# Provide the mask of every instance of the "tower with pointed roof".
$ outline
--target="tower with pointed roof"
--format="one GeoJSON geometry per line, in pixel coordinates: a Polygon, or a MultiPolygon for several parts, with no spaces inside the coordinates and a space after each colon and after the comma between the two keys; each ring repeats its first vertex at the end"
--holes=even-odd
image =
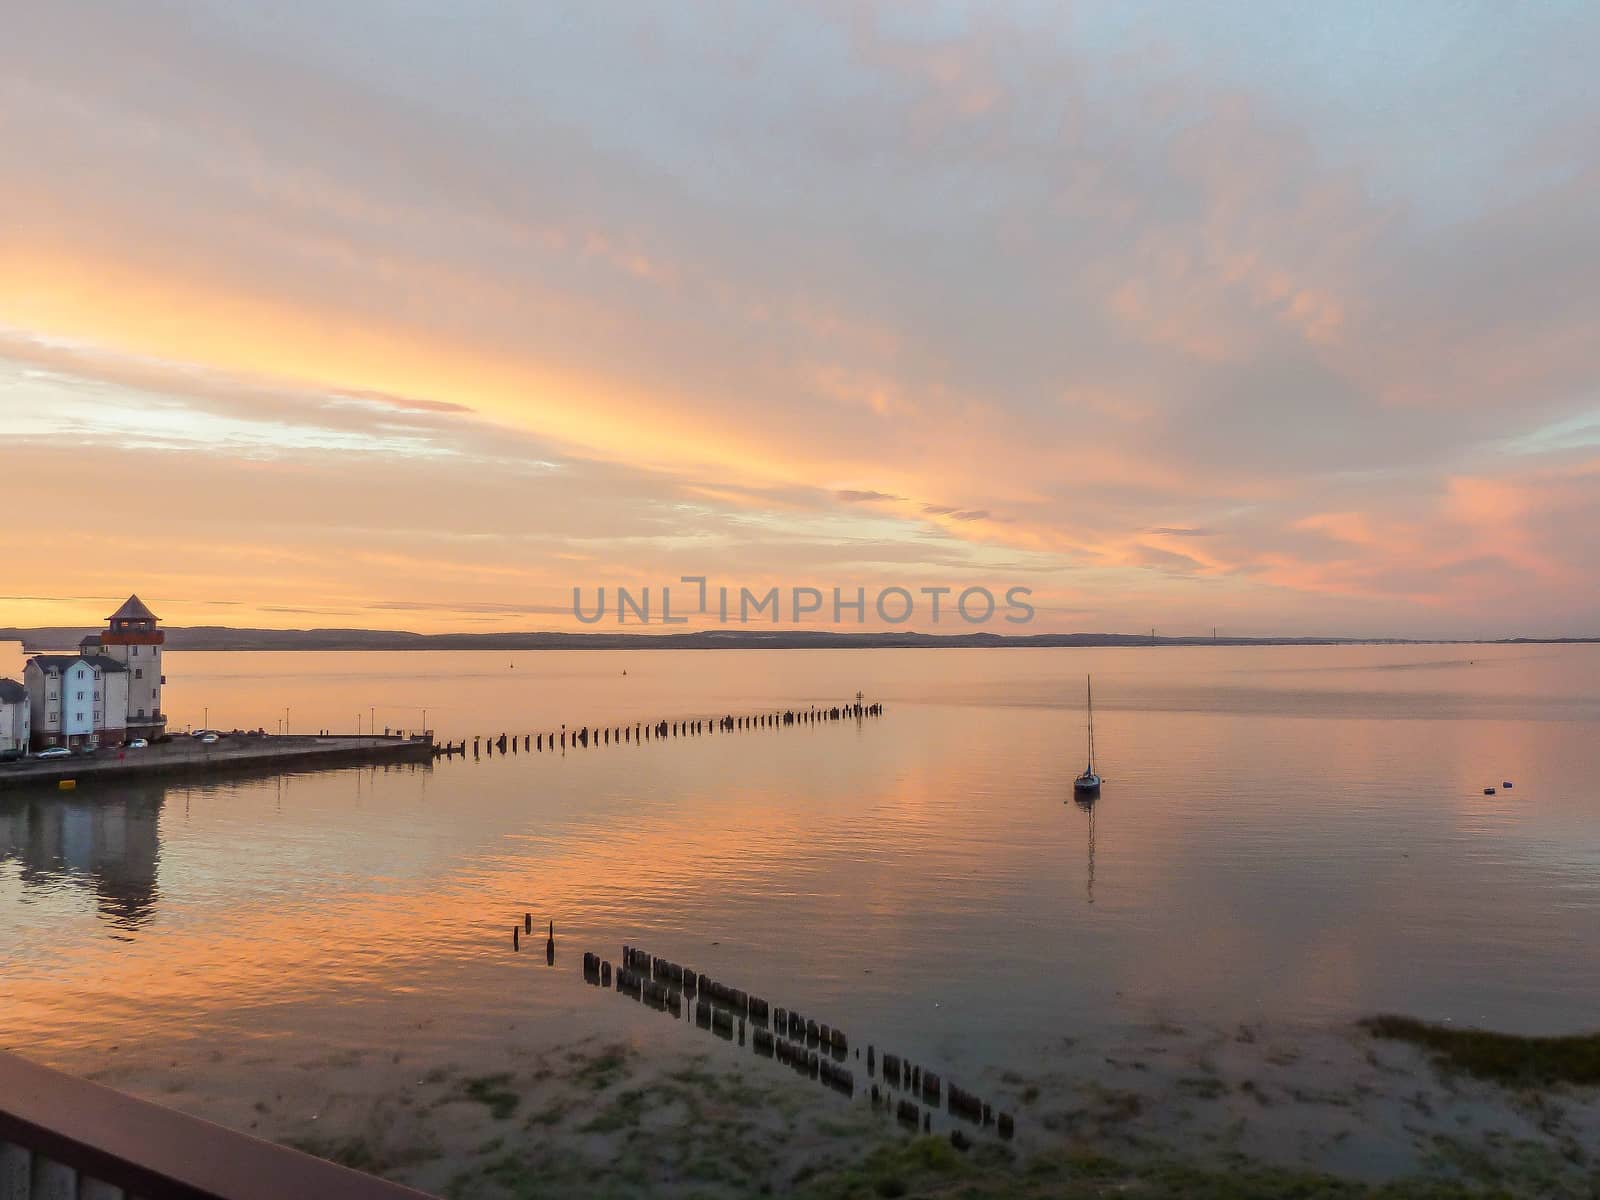
{"type": "Polygon", "coordinates": [[[83,656],[103,655],[121,663],[128,672],[128,690],[126,732],[128,738],[157,736],[165,731],[166,718],[161,708],[162,660],[165,632],[159,628],[159,618],[135,595],[131,595],[123,605],[107,618],[108,629],[83,640],[79,649],[83,656]]]}

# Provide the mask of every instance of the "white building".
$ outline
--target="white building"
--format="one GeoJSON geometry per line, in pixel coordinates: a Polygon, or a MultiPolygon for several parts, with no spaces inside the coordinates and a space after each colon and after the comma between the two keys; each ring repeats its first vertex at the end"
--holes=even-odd
{"type": "Polygon", "coordinates": [[[78,654],[39,654],[28,660],[24,675],[32,746],[37,749],[53,746],[117,745],[136,737],[153,737],[165,731],[166,718],[161,711],[162,653],[166,634],[158,628],[158,618],[134,595],[107,619],[108,629],[81,640],[78,654]]]}
{"type": "Polygon", "coordinates": [[[27,661],[24,678],[29,703],[33,745],[37,749],[56,746],[118,745],[127,738],[128,671],[121,663],[104,655],[36,655],[27,661]]]}
{"type": "Polygon", "coordinates": [[[104,656],[121,664],[127,670],[127,700],[122,722],[128,737],[153,737],[165,732],[166,719],[161,710],[162,660],[165,632],[158,628],[158,618],[133,594],[117,611],[107,618],[109,628],[80,642],[80,655],[85,657],[104,656]]]}
{"type": "Polygon", "coordinates": [[[0,678],[0,758],[28,752],[30,742],[31,712],[27,690],[24,685],[8,678],[0,678]]]}

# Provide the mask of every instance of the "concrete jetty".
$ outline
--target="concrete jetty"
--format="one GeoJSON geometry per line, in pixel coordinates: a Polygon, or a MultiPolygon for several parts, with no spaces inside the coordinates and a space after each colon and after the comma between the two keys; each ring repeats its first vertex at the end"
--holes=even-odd
{"type": "Polygon", "coordinates": [[[68,780],[78,785],[157,777],[191,777],[375,763],[432,761],[434,749],[431,737],[379,736],[243,735],[227,735],[211,745],[185,735],[141,749],[105,748],[94,755],[42,760],[35,758],[0,765],[0,792],[27,787],[55,787],[68,780]]]}

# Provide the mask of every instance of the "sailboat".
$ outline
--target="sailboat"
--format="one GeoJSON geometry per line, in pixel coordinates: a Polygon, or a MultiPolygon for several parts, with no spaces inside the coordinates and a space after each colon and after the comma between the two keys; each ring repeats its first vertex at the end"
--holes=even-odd
{"type": "Polygon", "coordinates": [[[1087,739],[1088,761],[1084,772],[1074,780],[1074,794],[1080,798],[1091,799],[1098,796],[1102,782],[1094,767],[1094,740],[1092,698],[1092,677],[1086,677],[1087,699],[1087,739]]]}

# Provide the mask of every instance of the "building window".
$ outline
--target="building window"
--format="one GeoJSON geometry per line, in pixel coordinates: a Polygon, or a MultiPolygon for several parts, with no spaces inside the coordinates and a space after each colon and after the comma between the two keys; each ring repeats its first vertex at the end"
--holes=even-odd
{"type": "Polygon", "coordinates": [[[101,697],[101,693],[98,689],[94,691],[94,699],[98,701],[101,697]]]}
{"type": "Polygon", "coordinates": [[[132,648],[132,654],[136,657],[139,653],[139,649],[140,649],[138,645],[134,645],[132,648]]]}
{"type": "Polygon", "coordinates": [[[96,724],[98,724],[100,717],[100,710],[96,709],[93,712],[93,718],[96,724]]]}
{"type": "Polygon", "coordinates": [[[48,710],[46,716],[47,722],[52,723],[56,722],[58,718],[56,710],[48,710]]]}
{"type": "Polygon", "coordinates": [[[137,710],[137,716],[141,719],[145,717],[145,711],[142,707],[137,710]]]}
{"type": "Polygon", "coordinates": [[[142,668],[136,668],[134,674],[136,679],[142,679],[142,668]]]}
{"type": "Polygon", "coordinates": [[[80,701],[84,700],[84,694],[82,691],[78,691],[76,695],[76,699],[80,701]]]}

